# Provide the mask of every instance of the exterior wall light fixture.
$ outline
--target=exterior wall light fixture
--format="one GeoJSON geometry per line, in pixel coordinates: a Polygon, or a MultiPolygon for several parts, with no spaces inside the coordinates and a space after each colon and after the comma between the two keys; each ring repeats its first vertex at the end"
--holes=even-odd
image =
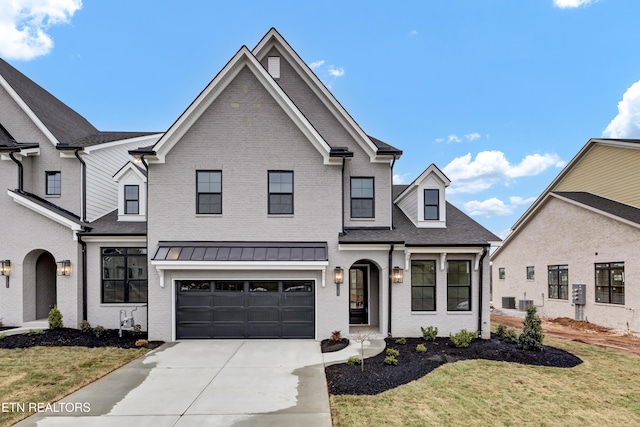
{"type": "Polygon", "coordinates": [[[6,276],[6,288],[9,288],[10,285],[9,278],[11,270],[11,264],[10,260],[4,260],[0,261],[0,275],[2,276],[6,276]]]}
{"type": "Polygon", "coordinates": [[[57,275],[60,276],[70,276],[71,272],[71,264],[70,260],[63,260],[57,262],[57,275]]]}
{"type": "Polygon", "coordinates": [[[340,284],[342,284],[344,280],[344,271],[340,266],[336,266],[334,270],[334,281],[336,284],[336,295],[339,296],[340,294],[340,284]]]}
{"type": "Polygon", "coordinates": [[[394,266],[392,272],[392,277],[393,283],[402,283],[403,281],[403,269],[397,266],[394,266]]]}

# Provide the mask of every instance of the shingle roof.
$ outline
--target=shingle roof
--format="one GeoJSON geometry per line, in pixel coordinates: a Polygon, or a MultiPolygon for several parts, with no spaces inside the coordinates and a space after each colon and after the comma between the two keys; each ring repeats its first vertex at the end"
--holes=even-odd
{"type": "Polygon", "coordinates": [[[108,214],[90,223],[91,231],[80,234],[84,235],[146,235],[146,221],[118,221],[118,214],[117,209],[108,214]]]}
{"type": "MultiPolygon", "coordinates": [[[[417,228],[399,207],[394,204],[393,219],[394,230],[384,229],[346,229],[345,234],[339,237],[340,243],[403,243],[408,246],[460,246],[464,245],[483,246],[492,241],[500,241],[501,239],[451,204],[447,202],[446,215],[446,228],[417,228]]],[[[393,185],[394,198],[405,189],[407,185],[393,185]]]]}
{"type": "Polygon", "coordinates": [[[554,194],[564,197],[582,204],[610,214],[635,223],[640,224],[640,209],[632,206],[621,203],[586,192],[551,192],[554,194]]]}
{"type": "Polygon", "coordinates": [[[400,156],[403,152],[399,149],[388,144],[380,140],[369,135],[368,135],[371,140],[376,146],[377,147],[379,152],[384,153],[399,154],[400,156]]]}
{"type": "Polygon", "coordinates": [[[43,198],[31,193],[23,191],[15,190],[8,190],[13,193],[17,194],[34,203],[69,220],[77,224],[87,228],[91,228],[90,224],[82,221],[79,216],[43,198]]]}
{"type": "Polygon", "coordinates": [[[66,145],[70,147],[84,147],[116,141],[158,134],[162,132],[130,132],[108,131],[103,132],[97,132],[75,140],[66,145]]]}

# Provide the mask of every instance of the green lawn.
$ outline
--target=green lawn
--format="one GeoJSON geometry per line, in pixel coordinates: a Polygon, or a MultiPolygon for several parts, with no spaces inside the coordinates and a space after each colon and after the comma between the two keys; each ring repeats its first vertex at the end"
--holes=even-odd
{"type": "Polygon", "coordinates": [[[8,426],[31,414],[9,411],[7,405],[12,402],[29,403],[29,402],[48,403],[54,402],[103,376],[121,366],[146,353],[148,349],[124,349],[107,347],[103,348],[69,347],[34,347],[22,349],[0,349],[0,404],[5,403],[4,412],[0,406],[0,427],[8,426]]]}
{"type": "Polygon", "coordinates": [[[331,396],[330,401],[334,426],[579,426],[625,426],[640,425],[640,358],[624,355],[593,346],[547,337],[544,344],[567,350],[581,358],[585,363],[570,369],[538,367],[491,361],[467,361],[444,365],[421,379],[376,396],[331,396]]]}

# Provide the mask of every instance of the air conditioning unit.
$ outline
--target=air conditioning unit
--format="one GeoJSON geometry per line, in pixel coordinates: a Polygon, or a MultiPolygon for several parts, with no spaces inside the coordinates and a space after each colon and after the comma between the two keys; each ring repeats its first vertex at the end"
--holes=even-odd
{"type": "Polygon", "coordinates": [[[515,309],[515,297],[502,297],[502,308],[507,309],[515,309]]]}
{"type": "Polygon", "coordinates": [[[526,311],[527,307],[531,305],[533,305],[533,300],[519,300],[519,311],[526,311]]]}

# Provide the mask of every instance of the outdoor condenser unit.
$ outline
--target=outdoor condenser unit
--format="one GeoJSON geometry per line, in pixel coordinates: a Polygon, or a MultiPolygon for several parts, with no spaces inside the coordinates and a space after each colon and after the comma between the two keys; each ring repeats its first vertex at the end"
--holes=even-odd
{"type": "Polygon", "coordinates": [[[519,311],[526,311],[528,306],[533,305],[533,300],[519,300],[519,311]]]}
{"type": "Polygon", "coordinates": [[[502,308],[507,309],[515,309],[515,297],[502,297],[502,308]]]}

